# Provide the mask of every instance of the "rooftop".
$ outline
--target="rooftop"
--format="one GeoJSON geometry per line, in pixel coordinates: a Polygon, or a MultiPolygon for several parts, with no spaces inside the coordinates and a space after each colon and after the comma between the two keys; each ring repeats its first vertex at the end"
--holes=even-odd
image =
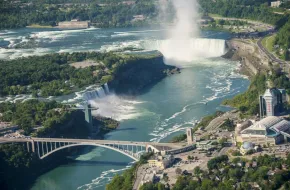
{"type": "Polygon", "coordinates": [[[248,150],[253,149],[254,148],[254,144],[251,142],[244,142],[242,146],[243,149],[248,150]]]}
{"type": "Polygon", "coordinates": [[[172,159],[172,155],[166,155],[162,156],[158,155],[155,155],[151,156],[149,160],[156,160],[160,161],[165,160],[171,160],[172,159]]]}
{"type": "Polygon", "coordinates": [[[263,119],[249,127],[241,131],[241,134],[253,134],[260,135],[275,136],[279,134],[280,134],[281,130],[283,132],[290,132],[290,122],[278,117],[274,116],[270,116],[263,119]]]}

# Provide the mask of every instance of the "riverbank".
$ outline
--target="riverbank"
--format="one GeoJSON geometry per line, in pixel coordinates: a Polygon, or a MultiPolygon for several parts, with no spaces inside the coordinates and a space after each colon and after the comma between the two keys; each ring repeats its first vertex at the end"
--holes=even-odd
{"type": "Polygon", "coordinates": [[[235,38],[228,41],[227,40],[227,45],[229,49],[227,53],[221,57],[235,61],[239,61],[241,65],[240,70],[241,73],[246,75],[251,78],[260,72],[264,73],[270,70],[271,65],[269,60],[266,55],[263,54],[257,45],[255,40],[247,39],[239,39],[235,38]]]}
{"type": "MultiPolygon", "coordinates": [[[[247,98],[247,93],[255,93],[261,93],[265,88],[264,86],[257,89],[261,92],[256,92],[257,88],[256,83],[266,82],[264,80],[260,81],[260,77],[256,75],[265,74],[270,71],[271,67],[270,61],[267,56],[262,53],[256,43],[256,42],[250,39],[239,39],[233,38],[233,39],[226,41],[228,51],[225,55],[221,56],[226,59],[234,61],[238,61],[240,64],[238,72],[246,76],[251,80],[251,84],[246,92],[238,95],[231,99],[223,101],[223,105],[233,107],[234,110],[223,113],[223,112],[218,111],[214,114],[203,117],[199,123],[195,126],[194,131],[203,138],[208,134],[214,134],[218,129],[218,127],[211,127],[217,125],[221,125],[228,118],[234,119],[234,123],[240,122],[242,118],[239,117],[246,113],[239,112],[239,108],[232,105],[237,105],[234,100],[241,97],[247,98]],[[206,134],[201,135],[201,132],[206,134]]],[[[186,134],[182,134],[172,138],[171,141],[176,142],[186,141],[186,134]]],[[[257,101],[250,99],[250,104],[257,101]]],[[[257,105],[256,104],[250,105],[254,107],[257,105]]],[[[257,99],[259,95],[257,94],[257,99]]]]}

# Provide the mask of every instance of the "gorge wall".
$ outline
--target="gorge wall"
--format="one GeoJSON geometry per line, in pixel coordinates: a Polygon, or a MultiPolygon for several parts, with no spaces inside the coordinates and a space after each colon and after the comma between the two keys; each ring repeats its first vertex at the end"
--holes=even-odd
{"type": "Polygon", "coordinates": [[[116,94],[135,95],[143,93],[147,89],[151,86],[154,85],[167,76],[179,72],[179,70],[175,67],[164,64],[163,57],[162,55],[157,55],[159,56],[142,57],[132,60],[118,69],[115,73],[114,78],[109,84],[110,89],[114,90],[116,94]]]}

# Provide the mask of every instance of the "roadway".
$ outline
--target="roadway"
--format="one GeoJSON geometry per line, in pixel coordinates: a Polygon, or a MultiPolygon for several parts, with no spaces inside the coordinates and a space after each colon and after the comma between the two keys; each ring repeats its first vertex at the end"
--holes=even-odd
{"type": "Polygon", "coordinates": [[[52,142],[71,143],[75,143],[94,144],[107,144],[126,145],[130,145],[144,146],[148,145],[155,146],[168,147],[175,148],[179,148],[183,146],[185,144],[181,143],[166,143],[148,142],[144,142],[124,141],[104,140],[84,139],[75,139],[55,138],[6,138],[0,137],[0,143],[17,142],[33,142],[31,141],[38,142],[52,142]]]}
{"type": "Polygon", "coordinates": [[[234,109],[233,111],[227,112],[222,115],[215,118],[211,121],[205,129],[207,131],[212,131],[217,129],[222,125],[223,125],[226,120],[228,119],[232,120],[237,118],[238,117],[236,112],[234,109]]]}
{"type": "Polygon", "coordinates": [[[147,164],[139,166],[136,172],[135,181],[134,180],[133,190],[138,190],[142,180],[146,174],[146,167],[148,167],[148,165],[147,164]]]}
{"type": "Polygon", "coordinates": [[[262,42],[263,38],[260,38],[257,43],[257,44],[261,51],[262,50],[271,60],[280,64],[284,64],[285,62],[279,59],[266,49],[262,44],[262,42]]]}

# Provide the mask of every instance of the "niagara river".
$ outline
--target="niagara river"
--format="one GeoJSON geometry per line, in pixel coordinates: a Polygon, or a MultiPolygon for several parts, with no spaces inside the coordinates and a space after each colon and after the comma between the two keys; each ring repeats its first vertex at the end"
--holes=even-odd
{"type": "MultiPolygon", "coordinates": [[[[225,40],[231,38],[230,34],[222,32],[203,31],[198,39],[191,39],[190,48],[203,58],[196,59],[174,60],[170,56],[177,52],[167,51],[169,41],[163,38],[162,29],[149,28],[117,29],[101,29],[94,28],[90,29],[61,31],[53,29],[24,29],[0,31],[0,59],[13,59],[23,56],[41,55],[51,53],[73,52],[80,51],[124,51],[128,53],[145,53],[158,50],[167,58],[166,63],[174,65],[182,68],[181,73],[166,78],[139,96],[133,97],[119,96],[112,94],[94,102],[100,109],[94,113],[113,118],[121,122],[118,129],[105,135],[105,139],[113,140],[166,142],[174,136],[183,133],[189,127],[193,127],[201,118],[218,110],[226,111],[232,109],[221,105],[222,101],[245,91],[248,87],[249,83],[248,79],[238,73],[239,63],[227,60],[219,57],[226,52],[225,40]]],[[[84,154],[74,157],[74,162],[60,166],[38,177],[31,190],[61,190],[66,189],[89,190],[103,190],[112,177],[128,168],[133,160],[119,153],[101,148],[93,148],[88,152],[85,147],[84,154]]]]}

